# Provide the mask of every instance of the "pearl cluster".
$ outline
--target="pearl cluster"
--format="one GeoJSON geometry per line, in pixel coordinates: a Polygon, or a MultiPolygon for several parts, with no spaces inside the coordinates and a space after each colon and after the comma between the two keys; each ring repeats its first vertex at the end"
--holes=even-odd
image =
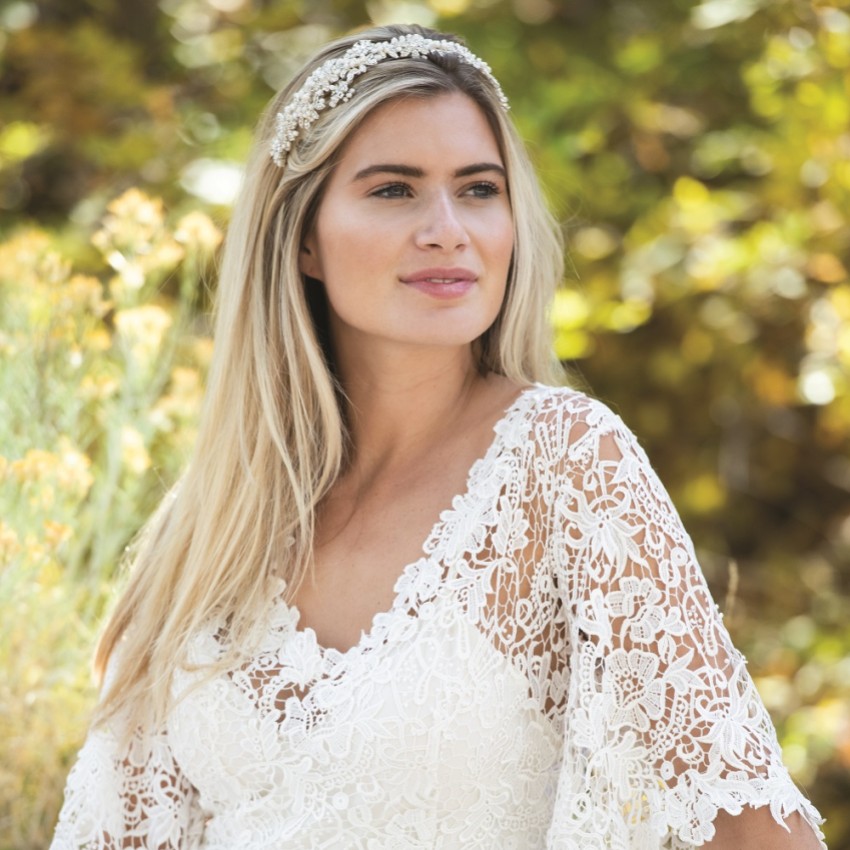
{"type": "Polygon", "coordinates": [[[284,167],[287,154],[301,131],[306,130],[318,119],[321,110],[335,106],[350,99],[355,91],[351,84],[353,80],[381,61],[402,58],[426,58],[433,52],[453,54],[483,74],[493,86],[504,109],[510,108],[507,99],[488,65],[464,46],[453,41],[430,39],[416,33],[378,42],[360,40],[340,56],[328,60],[312,73],[283,109],[276,115],[275,134],[271,144],[271,157],[277,166],[284,167]]]}

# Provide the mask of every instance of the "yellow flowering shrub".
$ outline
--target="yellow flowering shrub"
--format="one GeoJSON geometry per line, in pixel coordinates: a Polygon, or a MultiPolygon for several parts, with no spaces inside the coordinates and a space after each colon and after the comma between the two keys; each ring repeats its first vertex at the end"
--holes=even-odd
{"type": "Polygon", "coordinates": [[[171,225],[162,202],[132,189],[111,203],[91,241],[102,259],[99,268],[76,271],[47,232],[36,229],[19,230],[0,246],[0,579],[3,620],[0,643],[0,809],[6,849],[46,847],[60,803],[66,772],[83,736],[95,694],[87,670],[98,622],[115,590],[115,579],[124,549],[182,466],[193,437],[211,343],[208,336],[198,333],[197,303],[200,275],[222,236],[208,216],[195,211],[171,225]]]}

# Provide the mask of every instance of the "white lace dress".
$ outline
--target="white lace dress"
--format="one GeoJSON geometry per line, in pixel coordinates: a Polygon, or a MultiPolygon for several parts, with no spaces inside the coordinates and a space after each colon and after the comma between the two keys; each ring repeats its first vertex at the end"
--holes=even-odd
{"type": "MultiPolygon", "coordinates": [[[[468,487],[438,519],[419,560],[405,568],[396,585],[394,603],[347,653],[322,648],[312,630],[298,628],[298,612],[279,599],[273,605],[263,643],[247,665],[203,684],[182,701],[155,740],[120,751],[112,728],[92,730],[72,770],[52,850],[116,848],[239,850],[482,848],[647,850],[698,846],[711,838],[716,812],[768,805],[777,819],[798,811],[818,830],[819,815],[792,783],[780,759],[775,733],[738,652],[732,647],[677,514],[633,436],[607,408],[575,391],[537,386],[525,391],[496,425],[494,443],[469,472],[468,487]]],[[[212,623],[195,641],[192,661],[201,662],[221,653],[221,623],[212,623]]],[[[173,684],[178,693],[198,675],[181,672],[173,684]]]]}

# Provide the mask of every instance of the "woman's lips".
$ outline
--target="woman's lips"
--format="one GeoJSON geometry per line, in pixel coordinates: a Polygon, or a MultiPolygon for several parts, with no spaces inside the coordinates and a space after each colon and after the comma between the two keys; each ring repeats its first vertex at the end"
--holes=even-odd
{"type": "Polygon", "coordinates": [[[478,277],[473,271],[463,268],[431,268],[418,271],[400,278],[402,283],[432,297],[443,299],[457,298],[463,295],[473,287],[477,281],[478,277]]]}

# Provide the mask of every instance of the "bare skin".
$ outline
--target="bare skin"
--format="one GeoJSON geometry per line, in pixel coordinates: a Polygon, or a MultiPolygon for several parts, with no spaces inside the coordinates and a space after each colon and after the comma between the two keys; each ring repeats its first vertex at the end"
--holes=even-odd
{"type": "Polygon", "coordinates": [[[714,850],[820,850],[820,845],[813,831],[798,813],[793,815],[785,821],[790,830],[787,831],[777,824],[766,807],[757,809],[746,807],[740,815],[733,816],[725,812],[720,812],[714,822],[716,833],[714,838],[702,846],[714,850]]]}
{"type": "Polygon", "coordinates": [[[464,95],[453,93],[426,99],[402,99],[378,108],[350,139],[325,191],[314,229],[306,237],[301,260],[303,272],[323,284],[329,303],[331,337],[340,380],[348,397],[354,460],[319,509],[315,548],[315,581],[305,581],[294,601],[301,614],[301,627],[313,628],[321,645],[346,650],[369,628],[374,615],[391,607],[394,584],[405,566],[419,559],[427,534],[457,493],[464,491],[468,469],[493,440],[492,427],[521,389],[503,377],[478,374],[472,344],[494,322],[503,299],[513,248],[512,216],[499,146],[478,106],[464,95]],[[424,274],[431,280],[423,286],[416,278],[424,274]]]}
{"type": "Polygon", "coordinates": [[[493,437],[492,427],[519,392],[517,385],[495,375],[485,380],[474,374],[448,383],[444,372],[436,371],[411,383],[407,374],[394,392],[389,386],[364,388],[369,405],[354,416],[354,430],[365,435],[355,461],[322,506],[318,523],[314,582],[305,582],[296,598],[302,625],[313,628],[321,645],[345,650],[356,644],[363,632],[368,632],[374,615],[391,607],[394,585],[404,567],[422,557],[422,546],[442,511],[450,507],[452,498],[465,490],[467,470],[487,449],[493,437]]]}

